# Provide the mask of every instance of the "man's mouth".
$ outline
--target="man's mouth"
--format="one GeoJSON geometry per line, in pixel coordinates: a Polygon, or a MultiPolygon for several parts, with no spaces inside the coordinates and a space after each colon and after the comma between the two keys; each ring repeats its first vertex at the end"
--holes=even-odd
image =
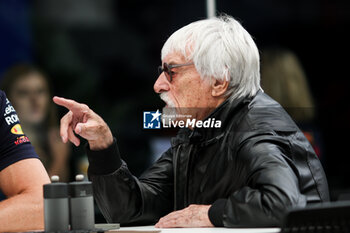
{"type": "Polygon", "coordinates": [[[174,103],[173,105],[171,99],[169,97],[166,93],[162,93],[161,92],[160,97],[162,100],[163,102],[164,100],[165,106],[166,108],[173,107],[175,107],[174,103]]]}

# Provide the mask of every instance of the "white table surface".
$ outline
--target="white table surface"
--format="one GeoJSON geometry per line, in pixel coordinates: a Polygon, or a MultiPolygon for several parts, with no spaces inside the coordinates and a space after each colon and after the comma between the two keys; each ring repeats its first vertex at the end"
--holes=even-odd
{"type": "Polygon", "coordinates": [[[219,227],[211,228],[156,228],[153,226],[140,226],[138,227],[121,227],[118,231],[125,232],[135,232],[139,231],[141,232],[145,232],[150,231],[148,232],[157,231],[161,230],[161,233],[194,233],[192,232],[201,233],[216,233],[220,232],[229,233],[278,233],[280,232],[280,228],[223,228],[219,227]]]}

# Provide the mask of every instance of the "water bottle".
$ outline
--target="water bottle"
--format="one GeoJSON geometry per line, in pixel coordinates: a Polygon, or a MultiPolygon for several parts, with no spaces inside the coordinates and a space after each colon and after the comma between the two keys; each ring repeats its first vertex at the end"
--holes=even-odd
{"type": "Polygon", "coordinates": [[[69,206],[68,191],[68,187],[66,183],[59,182],[59,176],[51,176],[51,184],[46,184],[43,186],[44,198],[44,216],[45,232],[67,232],[69,229],[69,206]]]}
{"type": "Polygon", "coordinates": [[[92,183],[89,181],[84,181],[84,175],[76,175],[76,181],[69,183],[70,207],[70,214],[71,230],[93,230],[95,222],[94,209],[93,195],[92,190],[92,183]]]}

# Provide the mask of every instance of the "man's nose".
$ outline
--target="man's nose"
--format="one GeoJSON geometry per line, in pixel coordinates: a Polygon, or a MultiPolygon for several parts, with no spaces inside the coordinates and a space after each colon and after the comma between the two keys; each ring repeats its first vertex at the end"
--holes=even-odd
{"type": "Polygon", "coordinates": [[[169,91],[170,87],[169,88],[169,83],[166,78],[164,72],[160,74],[154,85],[154,90],[155,92],[160,94],[160,93],[164,92],[169,91]]]}

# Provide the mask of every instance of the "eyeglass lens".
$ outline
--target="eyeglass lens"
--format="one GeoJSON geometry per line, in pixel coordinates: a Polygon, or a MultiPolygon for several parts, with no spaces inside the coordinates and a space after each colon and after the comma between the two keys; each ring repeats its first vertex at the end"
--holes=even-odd
{"type": "Polygon", "coordinates": [[[162,68],[162,66],[159,66],[158,69],[159,75],[164,72],[166,77],[169,82],[173,81],[172,80],[171,72],[169,68],[169,65],[166,63],[164,63],[162,68]]]}

